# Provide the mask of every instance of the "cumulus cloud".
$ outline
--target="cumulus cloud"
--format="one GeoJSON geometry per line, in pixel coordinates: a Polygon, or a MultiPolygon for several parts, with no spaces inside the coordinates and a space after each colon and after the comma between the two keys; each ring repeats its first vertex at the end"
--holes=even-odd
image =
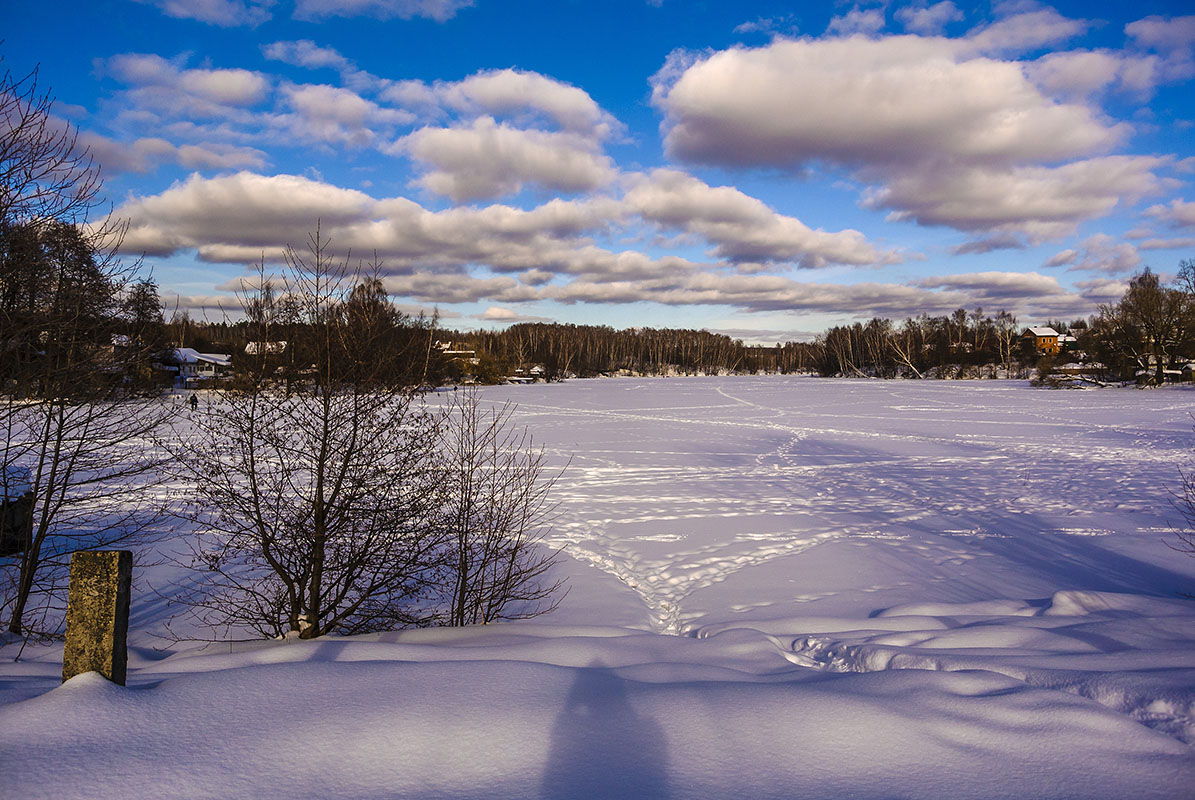
{"type": "Polygon", "coordinates": [[[270,19],[276,0],[136,0],[141,3],[155,6],[167,16],[184,19],[192,19],[223,27],[247,26],[255,27],[270,19]]]}
{"type": "Polygon", "coordinates": [[[383,20],[396,18],[409,19],[420,17],[444,22],[456,15],[459,10],[472,6],[474,0],[296,0],[294,18],[302,20],[317,20],[333,17],[346,17],[365,16],[383,20]]]}
{"type": "Polygon", "coordinates": [[[1125,25],[1125,32],[1142,46],[1167,52],[1180,51],[1189,51],[1195,44],[1195,15],[1167,18],[1156,14],[1125,25]]]}
{"type": "Polygon", "coordinates": [[[1081,243],[1075,256],[1067,262],[1071,271],[1098,272],[1113,275],[1125,274],[1137,268],[1142,261],[1136,247],[1129,243],[1119,242],[1105,234],[1097,234],[1087,238],[1081,243]]]}
{"type": "Polygon", "coordinates": [[[243,69],[187,69],[156,55],[131,53],[115,56],[102,63],[104,72],[133,87],[127,91],[127,104],[133,108],[148,109],[175,115],[195,117],[217,117],[258,104],[265,98],[270,90],[270,82],[263,74],[243,69]]]}
{"type": "MultiPolygon", "coordinates": [[[[1129,124],[1110,121],[1088,102],[1089,94],[1110,86],[1146,92],[1156,83],[1150,55],[1101,52],[1063,53],[1024,63],[1002,55],[1030,50],[1079,35],[1089,23],[1068,19],[1049,8],[1014,14],[959,38],[924,35],[778,40],[759,48],[738,47],[713,53],[675,53],[653,79],[653,102],[663,113],[664,148],[676,160],[726,167],[816,168],[826,165],[842,167],[865,184],[864,206],[890,211],[889,220],[950,227],[975,235],[955,252],[981,252],[1055,239],[1074,233],[1080,223],[1106,215],[1120,204],[1163,192],[1173,185],[1157,172],[1175,165],[1170,158],[1106,155],[1132,133],[1129,124]]],[[[928,26],[933,19],[955,19],[958,9],[948,3],[902,9],[898,16],[908,26],[928,26]]]]}
{"type": "Polygon", "coordinates": [[[1042,8],[1010,15],[987,26],[971,32],[968,36],[968,43],[980,52],[992,54],[1025,52],[1071,39],[1085,32],[1090,25],[1085,21],[1066,18],[1052,8],[1042,8]]]}
{"type": "Polygon", "coordinates": [[[826,31],[831,34],[846,36],[857,34],[872,35],[882,30],[886,24],[883,10],[878,8],[862,9],[856,6],[846,14],[832,18],[826,31]]]}
{"type": "Polygon", "coordinates": [[[261,51],[266,58],[288,64],[311,69],[329,68],[341,71],[354,67],[352,62],[333,48],[321,47],[311,40],[297,40],[293,41],[278,41],[261,46],[261,51]]]}
{"type": "Polygon", "coordinates": [[[387,85],[386,81],[358,68],[355,63],[333,48],[321,46],[310,40],[295,40],[293,41],[278,41],[260,46],[262,53],[268,59],[308,69],[332,69],[339,72],[342,81],[346,87],[358,90],[376,90],[387,85]]]}
{"type": "Polygon", "coordinates": [[[431,169],[418,182],[426,189],[450,197],[457,202],[498,197],[519,192],[527,183],[569,193],[593,190],[610,182],[617,175],[611,160],[599,152],[592,140],[571,133],[521,129],[497,123],[491,117],[481,117],[468,126],[449,128],[424,127],[399,140],[388,152],[407,154],[431,169]]]}
{"type": "Polygon", "coordinates": [[[281,91],[290,113],[276,120],[285,126],[293,136],[302,140],[346,145],[352,147],[365,147],[380,141],[381,131],[412,122],[415,116],[401,110],[384,108],[348,89],[324,85],[302,84],[287,84],[281,91]]]}
{"type": "Polygon", "coordinates": [[[665,146],[671,156],[703,163],[746,166],[797,165],[822,159],[847,164],[897,164],[931,157],[1003,162],[1063,159],[1087,154],[1116,145],[1128,129],[1103,123],[1087,106],[1054,102],[1031,84],[1018,64],[982,58],[958,58],[959,48],[952,40],[902,36],[876,40],[854,37],[847,39],[777,41],[763,48],[722,50],[688,67],[675,81],[656,83],[653,100],[665,113],[665,146]]]}
{"type": "Polygon", "coordinates": [[[596,139],[605,139],[621,128],[618,122],[598,105],[584,90],[535,72],[511,69],[479,72],[460,81],[427,83],[420,81],[398,81],[382,92],[382,98],[398,105],[436,108],[440,107],[470,116],[510,117],[534,113],[540,114],[564,130],[588,135],[596,139]]]}
{"type": "Polygon", "coordinates": [[[267,154],[254,148],[240,147],[219,143],[209,143],[176,145],[162,138],[152,137],[139,138],[129,142],[121,142],[90,132],[82,132],[78,139],[105,171],[113,173],[128,172],[146,173],[154,170],[163,164],[175,164],[188,169],[213,169],[222,170],[264,167],[267,154]]]}
{"type": "Polygon", "coordinates": [[[697,234],[715,245],[711,255],[735,262],[791,262],[803,267],[821,267],[831,263],[861,265],[896,259],[894,253],[881,254],[859,231],[847,230],[832,233],[811,229],[796,218],[778,214],[761,202],[732,187],[712,187],[697,178],[676,170],[661,169],[638,179],[624,197],[629,208],[651,222],[697,234]]]}
{"type": "MultiPolygon", "coordinates": [[[[1020,307],[1072,309],[1085,302],[1037,276],[1016,278],[996,273],[951,278],[923,286],[870,283],[842,286],[799,282],[783,276],[717,272],[710,263],[697,263],[675,256],[655,257],[633,250],[612,251],[597,245],[592,237],[628,220],[641,219],[666,227],[733,239],[716,225],[742,225],[748,239],[756,226],[765,232],[786,220],[736,190],[710,186],[671,170],[638,177],[623,199],[553,200],[528,210],[501,205],[452,208],[433,212],[405,198],[378,198],[293,175],[262,176],[246,172],[211,179],[194,175],[158,195],[132,199],[115,212],[131,221],[125,247],[161,255],[194,248],[203,260],[250,264],[263,257],[269,262],[280,261],[287,243],[303,243],[318,220],[335,253],[376,253],[384,262],[386,286],[393,294],[429,303],[491,302],[500,306],[543,300],[595,303],[651,302],[729,306],[746,311],[784,311],[893,316],[950,311],[962,305],[997,304],[1020,307]]],[[[815,237],[810,247],[831,246],[815,237]]]]}
{"type": "Polygon", "coordinates": [[[908,6],[898,9],[894,15],[897,20],[901,22],[906,30],[913,33],[924,35],[936,35],[941,33],[949,23],[960,21],[965,18],[963,14],[951,0],[944,0],[932,5],[918,5],[908,6]]]}
{"type": "Polygon", "coordinates": [[[1121,200],[1133,200],[1161,192],[1168,184],[1152,172],[1167,161],[1153,156],[1108,156],[1077,161],[1058,167],[1024,166],[1009,168],[957,168],[952,165],[893,175],[882,188],[870,192],[864,202],[870,208],[891,209],[891,220],[913,220],[924,225],[944,225],[967,231],[993,231],[1022,234],[1035,243],[1071,234],[1082,221],[1108,214],[1121,200]]]}
{"type": "Polygon", "coordinates": [[[1175,198],[1167,205],[1154,205],[1147,209],[1145,214],[1157,220],[1174,228],[1195,228],[1195,202],[1188,202],[1180,198],[1175,198]]]}
{"type": "Polygon", "coordinates": [[[302,242],[318,219],[332,226],[360,219],[367,214],[374,201],[363,193],[319,183],[297,176],[263,176],[248,172],[240,172],[229,176],[206,179],[195,173],[156,196],[131,199],[118,209],[117,217],[130,220],[124,246],[127,251],[166,254],[182,249],[211,245],[232,244],[247,246],[245,261],[255,261],[261,248],[277,249],[291,242],[302,242]]]}

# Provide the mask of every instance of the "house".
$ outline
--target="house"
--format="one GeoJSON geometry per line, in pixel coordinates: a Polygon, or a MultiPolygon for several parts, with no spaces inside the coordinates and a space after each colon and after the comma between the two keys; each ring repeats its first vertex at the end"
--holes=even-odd
{"type": "Polygon", "coordinates": [[[244,352],[248,355],[252,355],[267,354],[271,355],[284,353],[288,345],[288,341],[265,341],[263,342],[250,342],[245,345],[244,352]]]}
{"type": "Polygon", "coordinates": [[[1023,332],[1020,338],[1025,348],[1032,347],[1038,354],[1047,355],[1054,355],[1060,352],[1060,334],[1051,327],[1028,327],[1023,332]]]}
{"type": "Polygon", "coordinates": [[[435,346],[441,353],[442,355],[451,360],[459,360],[473,366],[478,366],[480,362],[475,350],[468,348],[466,344],[461,343],[436,341],[435,346]]]}
{"type": "Polygon", "coordinates": [[[174,360],[179,364],[179,379],[183,388],[191,388],[203,382],[229,376],[232,370],[231,354],[201,353],[191,348],[175,348],[173,352],[174,360]]]}

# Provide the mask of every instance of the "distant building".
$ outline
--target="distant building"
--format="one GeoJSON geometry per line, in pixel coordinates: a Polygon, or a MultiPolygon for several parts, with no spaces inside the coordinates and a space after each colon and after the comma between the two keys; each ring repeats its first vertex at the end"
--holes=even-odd
{"type": "Polygon", "coordinates": [[[270,354],[280,354],[285,352],[288,345],[288,341],[269,341],[265,342],[249,342],[245,347],[244,352],[249,355],[270,354]]]}
{"type": "Polygon", "coordinates": [[[451,360],[458,360],[473,366],[478,366],[480,362],[475,350],[468,348],[465,344],[453,342],[436,341],[435,346],[441,353],[442,355],[451,360]]]}
{"type": "Polygon", "coordinates": [[[201,353],[191,348],[175,348],[173,352],[174,360],[179,364],[179,378],[183,388],[190,388],[205,382],[230,375],[232,370],[231,354],[207,353],[201,353]]]}
{"type": "Polygon", "coordinates": [[[1047,355],[1054,355],[1060,352],[1060,334],[1051,327],[1027,327],[1021,335],[1021,342],[1027,347],[1033,347],[1038,354],[1047,355]]]}

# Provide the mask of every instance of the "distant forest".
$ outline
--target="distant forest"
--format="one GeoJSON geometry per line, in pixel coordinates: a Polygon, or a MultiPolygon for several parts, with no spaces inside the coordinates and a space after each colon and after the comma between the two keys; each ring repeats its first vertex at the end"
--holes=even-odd
{"type": "MultiPolygon", "coordinates": [[[[468,381],[497,384],[513,376],[532,376],[546,380],[618,374],[654,376],[711,374],[812,373],[827,376],[938,378],[985,377],[1026,377],[1068,364],[1081,364],[1087,374],[1106,379],[1131,379],[1140,373],[1159,382],[1195,357],[1195,262],[1183,261],[1175,284],[1165,285],[1148,268],[1133,278],[1122,300],[1103,306],[1090,318],[1044,322],[1064,336],[1060,353],[1043,354],[1021,337],[1026,326],[1010,313],[960,309],[948,315],[911,317],[899,322],[880,318],[830,328],[812,341],[754,345],[706,330],[637,328],[617,330],[610,327],[551,323],[519,323],[498,331],[463,331],[441,328],[433,320],[405,318],[393,309],[384,315],[406,331],[394,353],[380,347],[375,355],[384,362],[394,362],[406,376],[420,375],[430,384],[468,381]]],[[[242,354],[247,344],[264,336],[252,322],[197,322],[181,313],[165,325],[171,344],[211,352],[242,354]]],[[[301,331],[275,325],[270,338],[302,338],[301,331]]],[[[377,289],[369,293],[371,303],[389,303],[377,289]]]]}

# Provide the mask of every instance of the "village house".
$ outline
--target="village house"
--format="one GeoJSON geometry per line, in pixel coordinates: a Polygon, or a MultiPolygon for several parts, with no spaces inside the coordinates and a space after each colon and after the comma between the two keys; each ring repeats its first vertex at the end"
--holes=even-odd
{"type": "Polygon", "coordinates": [[[179,370],[178,380],[181,388],[193,388],[202,383],[220,378],[229,376],[232,371],[231,354],[201,353],[192,348],[174,348],[173,355],[179,370]]]}
{"type": "Polygon", "coordinates": [[[1035,352],[1041,355],[1057,355],[1060,351],[1060,334],[1051,327],[1027,327],[1021,335],[1021,341],[1025,346],[1034,348],[1035,352]]]}

